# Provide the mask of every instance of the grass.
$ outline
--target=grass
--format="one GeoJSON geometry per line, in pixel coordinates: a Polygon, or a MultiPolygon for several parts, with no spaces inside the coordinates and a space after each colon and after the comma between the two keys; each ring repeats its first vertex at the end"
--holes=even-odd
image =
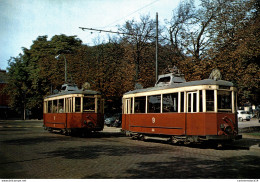
{"type": "Polygon", "coordinates": [[[256,132],[258,133],[246,133],[247,135],[260,136],[260,132],[256,132]]]}

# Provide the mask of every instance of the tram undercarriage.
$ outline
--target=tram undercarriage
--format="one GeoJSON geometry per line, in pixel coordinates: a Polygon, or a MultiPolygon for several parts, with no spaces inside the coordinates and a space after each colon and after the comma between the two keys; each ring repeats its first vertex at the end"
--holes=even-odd
{"type": "Polygon", "coordinates": [[[87,136],[89,135],[93,132],[101,131],[103,129],[101,128],[94,128],[96,129],[90,128],[53,128],[44,126],[44,129],[49,131],[50,132],[55,133],[59,133],[63,135],[70,136],[87,136]]]}
{"type": "Polygon", "coordinates": [[[133,138],[131,139],[144,141],[147,140],[157,140],[166,141],[172,144],[186,144],[184,145],[190,144],[203,143],[207,142],[218,143],[228,143],[233,141],[234,140],[242,139],[242,135],[236,135],[238,136],[230,135],[208,135],[204,136],[194,135],[191,136],[187,135],[169,135],[153,134],[141,133],[137,133],[133,132],[125,131],[126,136],[129,136],[133,138]]]}

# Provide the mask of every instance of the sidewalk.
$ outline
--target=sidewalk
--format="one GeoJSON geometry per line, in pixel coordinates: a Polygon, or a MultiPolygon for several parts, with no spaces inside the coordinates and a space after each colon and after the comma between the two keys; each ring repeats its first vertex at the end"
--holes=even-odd
{"type": "Polygon", "coordinates": [[[260,127],[260,124],[259,119],[255,118],[253,118],[249,121],[247,121],[245,120],[241,122],[238,122],[238,127],[239,129],[243,128],[254,127],[260,127]]]}

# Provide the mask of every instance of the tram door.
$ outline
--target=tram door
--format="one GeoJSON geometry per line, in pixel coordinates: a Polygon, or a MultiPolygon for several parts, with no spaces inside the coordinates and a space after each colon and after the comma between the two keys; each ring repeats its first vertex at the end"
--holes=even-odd
{"type": "Polygon", "coordinates": [[[127,131],[128,130],[130,129],[129,125],[130,127],[130,121],[131,117],[130,119],[131,116],[130,116],[132,108],[131,99],[126,99],[125,107],[126,105],[125,110],[125,123],[124,121],[125,125],[124,127],[127,131]]]}
{"type": "Polygon", "coordinates": [[[67,98],[66,101],[66,112],[68,113],[72,113],[73,111],[73,102],[72,98],[67,98]]]}
{"type": "Polygon", "coordinates": [[[197,92],[190,92],[188,93],[187,94],[187,111],[188,113],[192,113],[197,112],[197,92]]]}
{"type": "Polygon", "coordinates": [[[203,134],[205,128],[202,121],[203,121],[203,118],[200,117],[203,115],[199,114],[194,114],[198,112],[197,103],[198,101],[197,96],[197,92],[188,92],[187,95],[187,106],[186,123],[186,135],[194,135],[203,134]]]}

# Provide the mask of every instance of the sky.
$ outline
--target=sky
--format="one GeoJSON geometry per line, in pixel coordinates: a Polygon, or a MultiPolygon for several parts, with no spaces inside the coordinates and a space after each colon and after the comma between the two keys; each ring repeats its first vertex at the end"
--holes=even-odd
{"type": "Polygon", "coordinates": [[[76,35],[80,39],[87,45],[93,45],[98,42],[97,36],[102,40],[107,39],[107,34],[96,32],[92,33],[89,31],[82,31],[79,27],[95,28],[100,29],[116,31],[117,29],[116,25],[123,25],[128,20],[136,19],[136,21],[140,20],[140,15],[149,15],[154,20],[157,12],[158,12],[159,25],[164,23],[166,19],[171,20],[173,10],[178,6],[180,0],[0,0],[0,68],[5,70],[8,65],[8,60],[12,57],[17,57],[22,51],[22,47],[25,47],[29,49],[33,41],[39,36],[47,35],[49,39],[56,35],[64,34],[68,36],[76,35]]]}

